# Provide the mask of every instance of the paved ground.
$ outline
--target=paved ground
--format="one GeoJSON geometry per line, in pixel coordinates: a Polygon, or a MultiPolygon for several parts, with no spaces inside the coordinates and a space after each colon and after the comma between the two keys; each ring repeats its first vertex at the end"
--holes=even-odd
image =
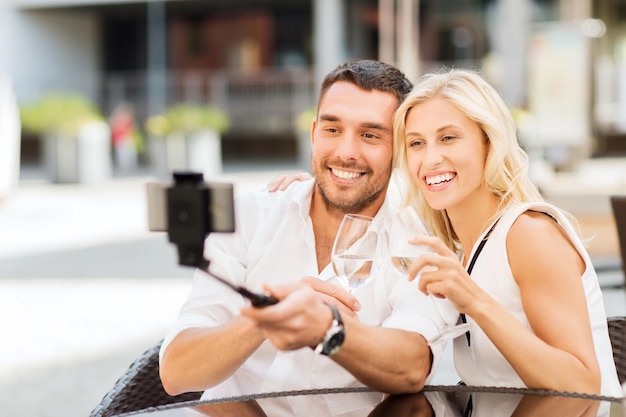
{"type": "MultiPolygon", "coordinates": [[[[0,205],[0,328],[2,332],[0,347],[0,415],[13,417],[40,416],[86,417],[135,358],[162,337],[190,288],[192,270],[178,266],[174,247],[169,244],[165,234],[147,232],[145,185],[153,177],[114,180],[89,186],[49,184],[32,180],[23,181],[15,194],[0,205]]],[[[265,185],[276,173],[267,170],[223,176],[222,180],[235,182],[236,192],[265,185]]]]}
{"type": "MultiPolygon", "coordinates": [[[[3,415],[14,417],[86,416],[136,357],[162,337],[168,325],[174,318],[190,287],[191,271],[177,265],[175,255],[164,234],[147,232],[144,185],[152,177],[136,177],[129,179],[114,179],[105,184],[83,185],[53,185],[33,180],[23,181],[17,192],[0,205],[0,358],[0,409],[3,415]]],[[[594,254],[600,266],[609,266],[601,275],[608,315],[626,315],[626,299],[622,288],[614,288],[624,280],[620,271],[615,269],[617,251],[606,207],[601,207],[597,212],[586,213],[606,231],[596,242],[594,254]]],[[[236,192],[265,185],[278,171],[285,172],[288,167],[265,168],[260,170],[225,174],[221,180],[234,182],[236,192]]],[[[448,356],[437,383],[456,382],[454,371],[448,356]]],[[[583,207],[598,199],[578,195],[572,208],[583,207]]],[[[587,222],[592,231],[594,222],[587,222]]]]}

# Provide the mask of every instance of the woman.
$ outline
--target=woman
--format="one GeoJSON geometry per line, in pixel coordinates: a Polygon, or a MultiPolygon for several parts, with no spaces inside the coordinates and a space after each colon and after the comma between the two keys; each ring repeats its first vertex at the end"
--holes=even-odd
{"type": "Polygon", "coordinates": [[[423,292],[447,298],[471,325],[469,333],[454,340],[454,358],[457,371],[465,384],[539,388],[622,396],[613,360],[602,297],[594,269],[570,218],[555,207],[543,201],[536,187],[529,179],[527,156],[517,141],[515,124],[504,102],[494,89],[476,73],[461,69],[423,76],[396,112],[394,124],[394,156],[399,172],[409,183],[405,204],[416,206],[435,236],[414,237],[412,244],[431,246],[435,253],[422,255],[410,268],[413,280],[424,267],[417,284],[423,292]]]}

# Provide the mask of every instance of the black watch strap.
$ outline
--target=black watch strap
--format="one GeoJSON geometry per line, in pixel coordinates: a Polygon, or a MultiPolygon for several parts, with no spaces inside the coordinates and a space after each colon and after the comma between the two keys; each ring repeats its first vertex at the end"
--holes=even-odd
{"type": "Polygon", "coordinates": [[[345,327],[343,321],[339,312],[335,306],[329,303],[326,303],[331,310],[332,311],[333,319],[331,326],[320,343],[316,347],[314,352],[325,355],[332,355],[338,352],[344,342],[345,336],[345,327]]]}

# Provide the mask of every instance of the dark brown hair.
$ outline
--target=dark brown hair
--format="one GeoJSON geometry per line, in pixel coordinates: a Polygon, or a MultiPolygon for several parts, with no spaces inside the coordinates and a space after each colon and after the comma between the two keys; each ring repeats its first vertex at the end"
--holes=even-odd
{"type": "Polygon", "coordinates": [[[374,60],[352,59],[340,65],[326,75],[322,82],[319,97],[319,101],[327,91],[335,82],[344,81],[352,83],[361,88],[368,91],[377,90],[394,94],[397,98],[399,104],[414,86],[399,69],[391,65],[378,61],[374,60]]]}

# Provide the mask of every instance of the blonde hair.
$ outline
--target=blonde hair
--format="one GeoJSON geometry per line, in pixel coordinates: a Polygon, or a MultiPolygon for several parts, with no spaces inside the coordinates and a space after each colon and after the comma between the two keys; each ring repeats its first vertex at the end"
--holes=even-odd
{"type": "Polygon", "coordinates": [[[518,142],[516,125],[510,112],[503,100],[493,87],[477,73],[467,70],[455,69],[440,73],[426,74],[420,78],[413,89],[396,111],[394,121],[394,166],[398,168],[398,173],[408,186],[405,204],[414,206],[423,217],[433,233],[440,237],[451,249],[456,250],[459,243],[445,210],[433,210],[427,203],[419,191],[406,163],[405,126],[407,115],[412,109],[420,104],[436,98],[442,99],[458,108],[464,115],[478,124],[484,135],[488,150],[485,164],[484,179],[487,189],[500,200],[499,212],[515,203],[544,201],[536,185],[531,181],[528,171],[528,156],[518,142]]]}

